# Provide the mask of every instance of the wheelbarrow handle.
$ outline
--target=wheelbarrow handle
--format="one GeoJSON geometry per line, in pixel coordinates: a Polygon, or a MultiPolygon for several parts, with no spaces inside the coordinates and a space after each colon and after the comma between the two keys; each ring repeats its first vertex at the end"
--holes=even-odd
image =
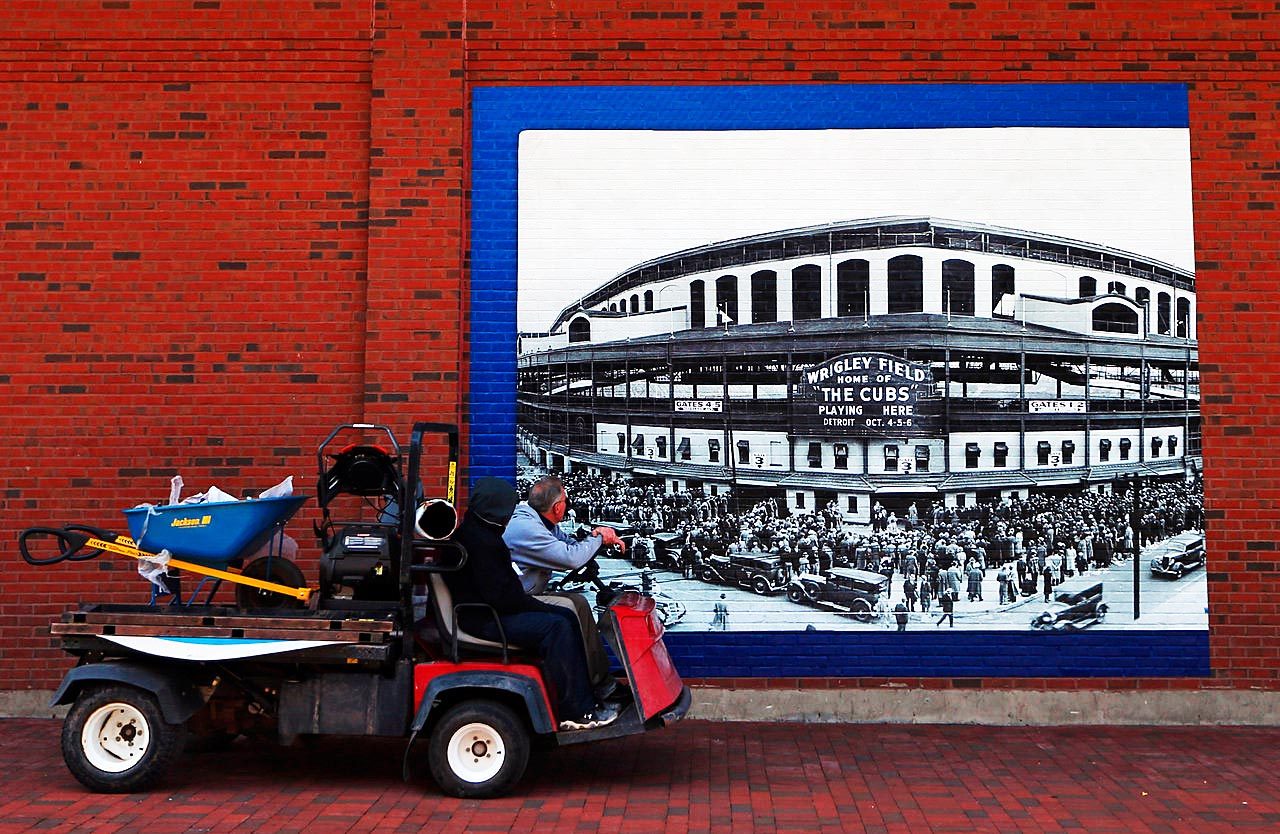
{"type": "Polygon", "coordinates": [[[81,554],[82,549],[92,536],[84,532],[67,528],[32,527],[19,533],[18,546],[23,559],[29,564],[36,566],[44,566],[56,564],[65,561],[79,561],[95,557],[101,551],[91,551],[81,554]],[[40,558],[32,555],[29,546],[29,541],[51,539],[56,540],[59,552],[54,557],[40,558]]]}

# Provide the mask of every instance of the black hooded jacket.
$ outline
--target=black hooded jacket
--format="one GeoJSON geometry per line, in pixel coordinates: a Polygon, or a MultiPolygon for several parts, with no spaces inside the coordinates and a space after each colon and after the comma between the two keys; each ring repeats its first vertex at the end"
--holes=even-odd
{"type": "MultiPolygon", "coordinates": [[[[484,603],[494,608],[500,616],[541,609],[538,602],[526,594],[513,568],[509,549],[502,539],[502,533],[518,502],[515,490],[507,481],[496,478],[480,478],[473,487],[467,511],[453,538],[466,549],[468,555],[465,565],[458,571],[444,574],[456,604],[467,603],[484,603]]],[[[464,609],[459,615],[460,625],[469,632],[479,623],[492,622],[491,616],[477,609],[464,609]]]]}

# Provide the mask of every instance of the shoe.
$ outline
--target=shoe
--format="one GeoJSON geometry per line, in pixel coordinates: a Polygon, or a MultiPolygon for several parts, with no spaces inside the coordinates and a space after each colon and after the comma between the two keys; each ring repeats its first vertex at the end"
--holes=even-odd
{"type": "Polygon", "coordinates": [[[617,704],[607,703],[597,706],[592,712],[580,718],[561,721],[560,730],[564,731],[588,729],[606,726],[614,722],[619,716],[619,708],[617,704]]]}

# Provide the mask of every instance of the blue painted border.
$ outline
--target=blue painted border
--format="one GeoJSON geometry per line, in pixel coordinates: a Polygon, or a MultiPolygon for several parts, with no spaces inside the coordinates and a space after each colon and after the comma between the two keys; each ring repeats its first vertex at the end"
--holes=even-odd
{"type": "Polygon", "coordinates": [[[664,640],[681,675],[688,678],[742,677],[930,677],[971,678],[1206,677],[1210,675],[1208,631],[1088,631],[1072,635],[1006,631],[951,631],[936,628],[930,621],[903,633],[886,630],[866,632],[668,632],[664,640]]]}
{"type": "MultiPolygon", "coordinates": [[[[520,131],[542,129],[740,130],[1001,127],[1188,127],[1188,89],[1182,84],[1007,84],[973,85],[921,84],[917,85],[582,86],[478,87],[472,92],[471,181],[470,475],[514,477],[518,143],[520,131]]],[[[1208,675],[1208,632],[1159,632],[1125,631],[1059,637],[1008,632],[960,632],[944,636],[933,634],[914,652],[889,651],[888,635],[791,633],[671,634],[672,646],[687,676],[1139,676],[1208,675]]]]}

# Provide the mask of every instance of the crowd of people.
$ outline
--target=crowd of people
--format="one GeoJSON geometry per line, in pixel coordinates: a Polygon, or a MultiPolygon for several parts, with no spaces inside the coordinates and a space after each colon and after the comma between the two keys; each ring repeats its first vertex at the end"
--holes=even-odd
{"type": "Polygon", "coordinates": [[[711,495],[700,490],[668,492],[661,485],[575,473],[562,476],[579,521],[625,524],[636,529],[643,540],[656,533],[672,533],[688,577],[706,557],[750,552],[774,554],[792,575],[804,573],[824,574],[833,567],[852,567],[887,575],[894,598],[900,596],[908,611],[929,611],[932,605],[949,608],[958,600],[983,601],[985,581],[993,570],[1000,605],[1041,593],[1049,600],[1052,589],[1073,575],[1104,569],[1142,547],[1189,529],[1203,529],[1202,485],[1198,482],[1176,481],[1142,484],[1136,508],[1132,493],[1066,492],[989,500],[961,508],[935,501],[923,508],[911,503],[899,517],[876,502],[869,529],[847,525],[835,501],[815,512],[788,513],[770,498],[738,511],[727,493],[711,495]]]}

